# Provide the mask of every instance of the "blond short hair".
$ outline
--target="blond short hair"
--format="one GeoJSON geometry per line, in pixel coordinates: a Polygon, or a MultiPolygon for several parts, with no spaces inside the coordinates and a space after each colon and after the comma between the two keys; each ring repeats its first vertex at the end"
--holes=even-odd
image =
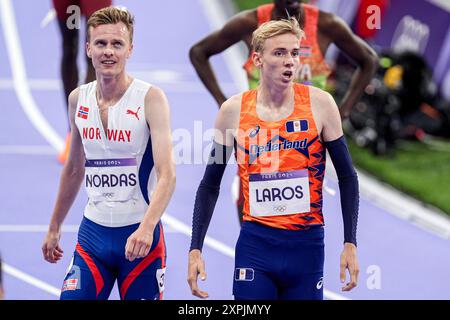
{"type": "Polygon", "coordinates": [[[300,27],[298,21],[292,17],[289,19],[273,20],[266,22],[262,24],[253,32],[251,44],[254,51],[257,52],[262,52],[264,48],[264,44],[267,39],[280,35],[288,33],[293,33],[300,41],[304,36],[304,31],[300,27]]]}
{"type": "Polygon", "coordinates": [[[90,27],[94,28],[100,25],[111,24],[124,23],[128,30],[130,35],[130,44],[133,40],[133,34],[134,16],[127,10],[123,8],[111,7],[107,7],[102,9],[95,11],[89,18],[87,22],[87,40],[90,41],[90,27]]]}

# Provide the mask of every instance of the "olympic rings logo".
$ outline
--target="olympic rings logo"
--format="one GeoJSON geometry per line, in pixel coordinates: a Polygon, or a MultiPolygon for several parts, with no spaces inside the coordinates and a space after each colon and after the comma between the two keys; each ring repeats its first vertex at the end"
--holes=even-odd
{"type": "Polygon", "coordinates": [[[282,213],[286,211],[285,210],[288,208],[284,205],[278,205],[280,206],[275,206],[274,205],[273,210],[278,213],[282,213]]]}

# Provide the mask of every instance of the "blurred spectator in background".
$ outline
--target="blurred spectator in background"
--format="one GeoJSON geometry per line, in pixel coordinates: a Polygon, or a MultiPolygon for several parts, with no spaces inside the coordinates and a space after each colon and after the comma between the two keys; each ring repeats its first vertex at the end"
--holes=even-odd
{"type": "MultiPolygon", "coordinates": [[[[63,83],[65,96],[66,109],[69,95],[78,85],[79,77],[77,61],[79,42],[79,32],[81,15],[85,17],[86,22],[93,12],[105,7],[111,6],[113,0],[52,0],[57,16],[59,29],[61,34],[62,42],[61,75],[63,83]]],[[[95,80],[95,73],[90,59],[86,55],[87,69],[84,84],[95,80]]],[[[70,146],[70,135],[68,126],[65,149],[58,155],[58,161],[63,164],[67,158],[70,146]]]]}
{"type": "MultiPolygon", "coordinates": [[[[450,92],[450,58],[450,6],[449,2],[418,0],[414,1],[414,5],[400,1],[376,0],[360,0],[353,25],[356,33],[371,43],[380,54],[380,63],[377,73],[366,88],[365,93],[350,114],[350,121],[345,123],[346,132],[352,135],[358,145],[370,148],[377,155],[392,154],[399,139],[429,141],[434,138],[450,138],[450,103],[446,97],[450,92]],[[367,19],[376,14],[379,20],[375,29],[367,19]]],[[[348,85],[352,80],[353,68],[343,59],[339,59],[337,64],[335,93],[338,101],[345,96],[348,85]]]]}
{"type": "MultiPolygon", "coordinates": [[[[380,53],[380,66],[375,76],[366,88],[365,93],[350,115],[350,121],[346,123],[346,130],[360,147],[367,147],[378,155],[392,154],[398,139],[404,139],[423,140],[428,135],[444,137],[450,137],[450,103],[442,98],[432,77],[432,71],[422,56],[414,52],[408,51],[397,53],[391,50],[380,53]]],[[[350,81],[351,73],[345,66],[340,65],[337,73],[338,77],[336,91],[338,97],[344,95],[346,86],[350,81]]]]}

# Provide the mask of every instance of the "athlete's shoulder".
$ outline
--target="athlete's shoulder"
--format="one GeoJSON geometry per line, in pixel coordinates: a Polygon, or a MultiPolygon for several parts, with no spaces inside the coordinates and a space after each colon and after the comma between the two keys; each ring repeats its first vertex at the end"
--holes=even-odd
{"type": "Polygon", "coordinates": [[[316,87],[309,86],[308,85],[309,89],[311,108],[314,114],[320,118],[323,123],[323,120],[336,117],[340,119],[339,114],[339,110],[337,105],[332,95],[328,92],[316,87]]]}
{"type": "Polygon", "coordinates": [[[257,8],[253,9],[250,9],[244,10],[234,15],[232,18],[234,18],[250,24],[254,24],[257,23],[257,8]]]}
{"type": "Polygon", "coordinates": [[[149,90],[149,89],[154,86],[152,84],[142,80],[135,78],[133,80],[133,85],[136,89],[149,90]]]}
{"type": "Polygon", "coordinates": [[[343,34],[347,34],[350,30],[346,22],[342,18],[337,15],[332,13],[319,10],[318,21],[318,27],[321,32],[328,35],[329,34],[337,36],[343,34]]]}
{"type": "Polygon", "coordinates": [[[75,106],[77,103],[80,92],[80,90],[81,86],[80,86],[71,91],[68,98],[69,106],[75,106]]]}
{"type": "Polygon", "coordinates": [[[331,94],[328,92],[320,88],[310,85],[302,85],[309,89],[310,98],[311,97],[312,97],[320,99],[327,99],[331,97],[332,98],[331,94]]]}
{"type": "Polygon", "coordinates": [[[234,26],[239,27],[241,33],[242,32],[252,31],[255,30],[258,26],[258,22],[257,9],[248,9],[250,10],[245,10],[236,14],[229,19],[228,22],[224,27],[234,26]]]}
{"type": "Polygon", "coordinates": [[[332,95],[328,92],[319,88],[312,86],[308,86],[309,90],[310,99],[312,106],[317,108],[322,112],[326,113],[330,111],[330,109],[338,108],[337,107],[335,101],[332,95]]]}
{"type": "Polygon", "coordinates": [[[318,11],[319,19],[319,25],[325,26],[326,27],[333,26],[337,21],[341,22],[340,21],[338,16],[334,14],[329,12],[323,11],[319,9],[318,11]]]}
{"type": "Polygon", "coordinates": [[[154,85],[150,85],[152,86],[148,87],[147,95],[154,96],[165,95],[165,93],[163,89],[158,86],[154,85]]]}
{"type": "Polygon", "coordinates": [[[220,107],[221,112],[230,113],[238,112],[240,109],[241,104],[242,100],[242,97],[244,93],[241,93],[234,95],[229,98],[222,104],[221,109],[220,107]]]}
{"type": "Polygon", "coordinates": [[[165,109],[169,108],[169,105],[167,97],[163,90],[160,87],[153,85],[149,87],[148,88],[145,95],[145,106],[146,110],[151,109],[155,110],[155,112],[160,111],[161,111],[163,107],[165,109]]]}
{"type": "Polygon", "coordinates": [[[240,94],[234,95],[225,101],[222,105],[217,115],[215,127],[220,130],[235,129],[238,127],[241,107],[242,93],[240,94]]]}

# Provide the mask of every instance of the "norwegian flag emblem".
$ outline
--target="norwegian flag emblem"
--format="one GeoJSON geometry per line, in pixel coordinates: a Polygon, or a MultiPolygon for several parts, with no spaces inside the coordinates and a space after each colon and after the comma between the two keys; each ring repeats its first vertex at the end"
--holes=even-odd
{"type": "Polygon", "coordinates": [[[78,113],[78,117],[83,119],[87,119],[88,118],[89,108],[84,106],[80,106],[78,113]]]}

